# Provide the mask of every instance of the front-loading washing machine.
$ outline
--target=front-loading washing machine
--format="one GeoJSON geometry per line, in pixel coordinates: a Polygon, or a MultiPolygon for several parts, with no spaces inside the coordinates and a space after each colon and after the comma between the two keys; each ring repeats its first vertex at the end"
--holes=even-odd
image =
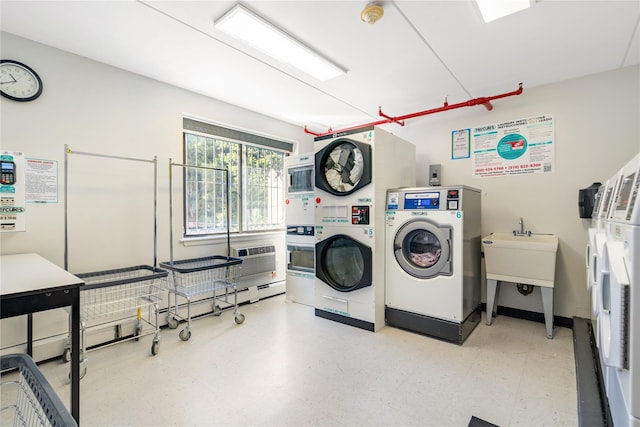
{"type": "Polygon", "coordinates": [[[607,235],[598,286],[600,291],[601,307],[598,317],[599,326],[600,356],[606,365],[607,373],[605,388],[613,422],[617,426],[640,426],[640,199],[639,195],[640,183],[640,153],[623,168],[607,224],[607,235]]]}
{"type": "Polygon", "coordinates": [[[592,226],[587,230],[588,242],[587,242],[585,259],[586,263],[586,279],[587,289],[591,294],[591,317],[592,327],[594,331],[596,347],[599,345],[597,317],[600,310],[600,294],[598,286],[598,279],[602,265],[601,261],[603,256],[604,245],[607,239],[605,223],[611,205],[613,189],[616,180],[612,178],[608,180],[602,185],[598,191],[592,217],[592,226]]]}
{"type": "Polygon", "coordinates": [[[386,318],[387,324],[460,344],[465,340],[481,319],[481,262],[480,258],[481,238],[481,190],[463,186],[442,187],[410,188],[391,189],[387,193],[385,260],[386,264],[386,318]]]}
{"type": "Polygon", "coordinates": [[[381,129],[372,126],[315,139],[315,206],[316,250],[315,315],[375,332],[385,325],[384,304],[384,247],[385,195],[388,188],[415,185],[415,146],[381,129]],[[350,254],[343,257],[335,254],[350,254]]]}

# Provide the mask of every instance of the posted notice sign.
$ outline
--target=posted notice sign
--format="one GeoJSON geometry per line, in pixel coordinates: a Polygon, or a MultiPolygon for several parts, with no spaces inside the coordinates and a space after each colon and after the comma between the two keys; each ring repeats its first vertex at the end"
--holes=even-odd
{"type": "Polygon", "coordinates": [[[473,163],[474,178],[505,176],[544,173],[550,173],[554,171],[554,124],[552,115],[541,115],[528,118],[507,121],[500,123],[476,127],[472,129],[473,163]]]}

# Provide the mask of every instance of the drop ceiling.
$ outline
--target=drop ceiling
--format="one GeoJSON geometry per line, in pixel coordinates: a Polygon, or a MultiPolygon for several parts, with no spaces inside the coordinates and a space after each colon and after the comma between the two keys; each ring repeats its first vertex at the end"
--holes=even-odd
{"type": "Polygon", "coordinates": [[[0,3],[0,28],[4,31],[288,122],[318,132],[346,127],[377,120],[380,106],[387,115],[398,116],[441,106],[446,99],[450,104],[513,91],[522,83],[525,90],[538,86],[633,65],[640,64],[640,1],[576,1],[538,0],[531,8],[485,24],[474,1],[381,1],[384,17],[373,25],[361,22],[360,13],[368,1],[243,1],[244,5],[347,70],[345,75],[323,82],[265,56],[215,29],[212,22],[234,6],[235,1],[4,1],[0,3]]]}

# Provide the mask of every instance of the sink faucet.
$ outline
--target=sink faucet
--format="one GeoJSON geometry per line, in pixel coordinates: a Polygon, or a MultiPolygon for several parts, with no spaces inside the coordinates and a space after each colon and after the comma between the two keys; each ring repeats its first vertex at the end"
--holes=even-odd
{"type": "Polygon", "coordinates": [[[519,220],[519,225],[520,229],[518,230],[513,230],[514,237],[519,235],[524,236],[524,235],[529,236],[531,235],[531,231],[525,231],[524,228],[524,222],[522,217],[520,217],[519,220]]]}

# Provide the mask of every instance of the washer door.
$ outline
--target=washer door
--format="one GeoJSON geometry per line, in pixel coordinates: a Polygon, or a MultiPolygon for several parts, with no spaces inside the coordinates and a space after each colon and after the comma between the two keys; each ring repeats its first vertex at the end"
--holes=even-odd
{"type": "Polygon", "coordinates": [[[629,317],[628,307],[629,291],[629,282],[623,257],[623,242],[606,242],[603,257],[603,264],[598,285],[601,289],[601,298],[602,306],[598,316],[600,339],[600,351],[605,365],[621,369],[628,369],[628,362],[627,353],[628,349],[629,317]]]}
{"type": "Polygon", "coordinates": [[[452,275],[452,263],[451,259],[452,243],[452,230],[451,226],[438,225],[428,219],[415,219],[406,223],[397,231],[393,244],[394,255],[400,267],[409,274],[417,278],[426,279],[442,275],[452,275]]]}
{"type": "Polygon", "coordinates": [[[336,290],[342,292],[348,292],[372,285],[372,252],[371,248],[346,235],[338,234],[316,243],[316,277],[336,290]]]}
{"type": "Polygon", "coordinates": [[[319,151],[315,155],[315,163],[316,167],[315,180],[316,187],[337,196],[346,196],[371,183],[371,145],[344,138],[338,138],[319,151]]]}

